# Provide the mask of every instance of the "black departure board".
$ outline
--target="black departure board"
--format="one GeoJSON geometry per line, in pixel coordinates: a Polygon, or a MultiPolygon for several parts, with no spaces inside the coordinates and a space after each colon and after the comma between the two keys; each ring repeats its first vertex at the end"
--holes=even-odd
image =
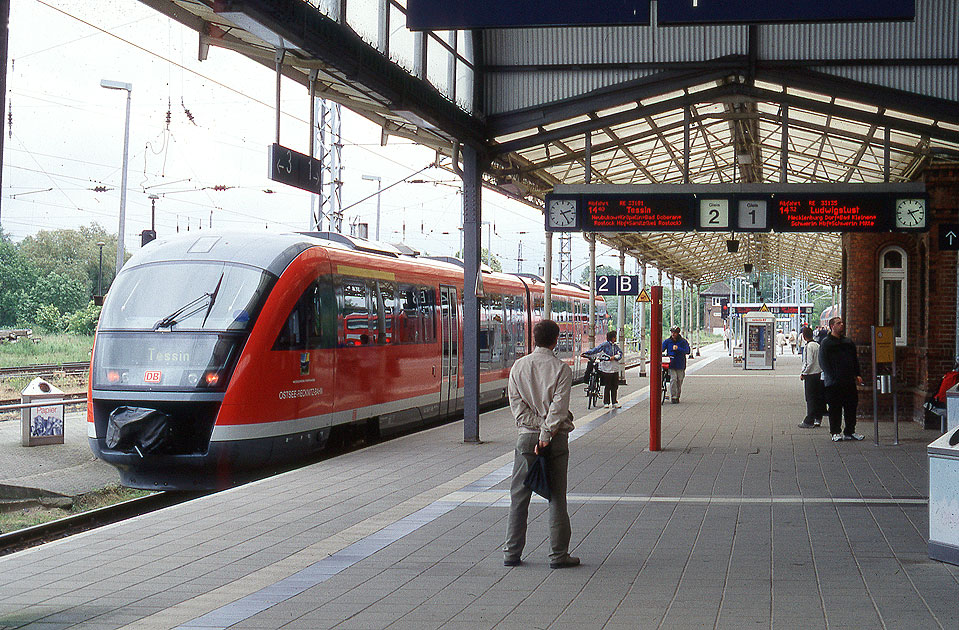
{"type": "Polygon", "coordinates": [[[872,189],[850,193],[848,187],[835,192],[823,188],[798,189],[794,187],[778,191],[771,187],[767,190],[696,189],[673,193],[659,191],[626,193],[610,192],[585,193],[578,191],[564,191],[546,196],[546,229],[552,231],[621,232],[712,231],[729,232],[920,232],[929,230],[928,196],[915,186],[872,193],[872,189]]]}
{"type": "Polygon", "coordinates": [[[691,198],[679,195],[605,195],[597,198],[585,197],[580,200],[580,211],[583,218],[581,224],[584,230],[597,232],[602,231],[623,232],[638,231],[684,231],[696,229],[691,210],[691,198]]]}
{"type": "Polygon", "coordinates": [[[857,232],[884,231],[893,229],[893,209],[886,195],[864,195],[833,195],[829,196],[793,195],[778,195],[773,198],[773,227],[776,231],[793,232],[857,232]]]}

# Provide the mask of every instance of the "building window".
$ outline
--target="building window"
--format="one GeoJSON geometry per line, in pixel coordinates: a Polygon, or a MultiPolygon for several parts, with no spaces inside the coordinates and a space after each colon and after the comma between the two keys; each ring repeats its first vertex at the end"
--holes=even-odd
{"type": "Polygon", "coordinates": [[[713,298],[712,296],[712,306],[714,307],[718,307],[722,305],[722,300],[723,298],[718,296],[714,296],[713,298]]]}
{"type": "Polygon", "coordinates": [[[904,250],[898,247],[889,247],[881,251],[879,258],[880,283],[879,290],[879,321],[881,326],[892,326],[897,345],[906,346],[907,328],[907,277],[908,263],[907,256],[904,250]]]}

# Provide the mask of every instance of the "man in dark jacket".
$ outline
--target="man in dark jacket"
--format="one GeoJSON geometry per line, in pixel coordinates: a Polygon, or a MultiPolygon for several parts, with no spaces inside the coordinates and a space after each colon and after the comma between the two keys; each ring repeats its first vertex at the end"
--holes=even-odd
{"type": "Polygon", "coordinates": [[[855,432],[856,417],[858,402],[857,386],[863,384],[855,343],[845,335],[845,325],[842,317],[835,317],[829,320],[830,333],[820,345],[819,360],[822,368],[832,441],[851,440],[862,440],[863,436],[855,432]],[[845,416],[845,429],[843,432],[843,416],[845,416]]]}

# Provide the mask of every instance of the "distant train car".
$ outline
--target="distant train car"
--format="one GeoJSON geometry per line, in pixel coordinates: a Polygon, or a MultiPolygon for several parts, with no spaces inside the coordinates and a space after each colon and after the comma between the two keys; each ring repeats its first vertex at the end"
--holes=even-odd
{"type": "MultiPolygon", "coordinates": [[[[123,484],[133,487],[189,490],[228,487],[251,471],[295,460],[323,448],[334,425],[353,424],[376,436],[454,415],[464,405],[461,371],[463,268],[459,261],[404,255],[392,247],[330,233],[284,234],[204,234],[155,241],[132,257],[115,280],[104,303],[92,357],[88,412],[88,439],[96,456],[118,468],[123,484]]],[[[479,315],[480,404],[503,401],[510,365],[531,348],[531,328],[543,313],[543,282],[537,278],[484,271],[479,315]]],[[[564,333],[557,353],[580,373],[579,353],[585,346],[589,294],[578,286],[559,284],[552,288],[553,315],[564,333]]]]}

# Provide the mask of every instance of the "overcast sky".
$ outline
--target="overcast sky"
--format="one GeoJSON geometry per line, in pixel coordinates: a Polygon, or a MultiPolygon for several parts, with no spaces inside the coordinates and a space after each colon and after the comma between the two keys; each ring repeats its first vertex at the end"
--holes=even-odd
{"type": "MultiPolygon", "coordinates": [[[[128,252],[139,247],[141,231],[150,227],[150,194],[156,195],[156,230],[162,236],[191,229],[242,230],[296,231],[309,229],[310,195],[266,178],[267,150],[275,135],[275,73],[233,52],[211,47],[207,61],[197,62],[198,35],[134,0],[12,0],[6,105],[1,226],[16,242],[40,230],[78,227],[95,222],[115,233],[118,223],[126,92],[100,88],[101,78],[133,84],[125,241],[128,252]]],[[[406,243],[435,255],[453,255],[458,249],[461,211],[460,182],[453,174],[433,168],[416,177],[431,183],[399,185],[381,194],[381,240],[406,243]]],[[[380,176],[384,187],[432,163],[434,152],[394,138],[381,148],[379,127],[343,109],[343,206],[349,206],[376,191],[376,182],[363,180],[362,175],[380,176]]],[[[540,211],[484,190],[483,247],[489,245],[508,271],[517,271],[518,242],[523,241],[523,271],[536,273],[543,262],[543,220],[540,211]]],[[[282,88],[281,145],[308,153],[309,97],[303,86],[286,80],[282,88]]],[[[368,222],[371,238],[375,232],[375,196],[345,212],[344,231],[355,221],[368,222]]],[[[578,280],[589,255],[581,234],[573,235],[574,279],[578,280]]],[[[619,267],[616,257],[603,255],[598,263],[619,267]]]]}

